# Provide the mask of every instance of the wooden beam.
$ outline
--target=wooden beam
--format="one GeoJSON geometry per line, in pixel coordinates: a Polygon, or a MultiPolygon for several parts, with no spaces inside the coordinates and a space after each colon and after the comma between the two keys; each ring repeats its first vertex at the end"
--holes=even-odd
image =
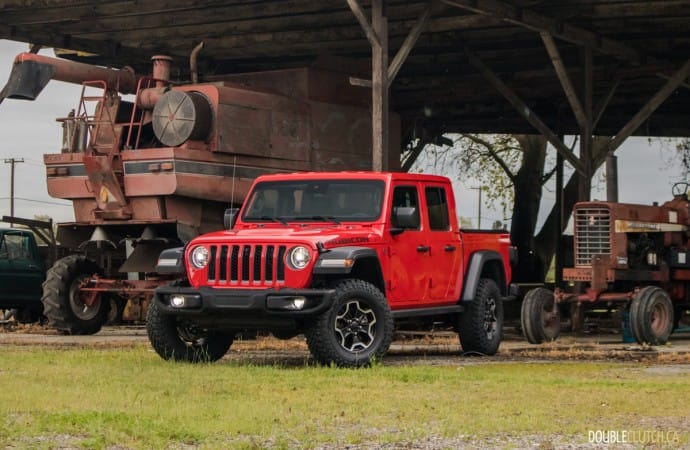
{"type": "Polygon", "coordinates": [[[593,111],[592,131],[596,130],[599,121],[603,115],[604,112],[614,95],[622,79],[618,78],[607,92],[605,96],[600,99],[593,111]]]}
{"type": "Polygon", "coordinates": [[[580,173],[584,173],[584,168],[581,162],[563,142],[529,107],[526,103],[477,57],[469,50],[465,49],[466,54],[471,65],[482,74],[484,78],[510,102],[520,115],[542,134],[571,165],[580,173]]]}
{"type": "Polygon", "coordinates": [[[407,156],[403,162],[401,169],[404,172],[408,172],[416,161],[428,143],[425,139],[419,139],[419,142],[408,152],[407,156]]]}
{"type": "Polygon", "coordinates": [[[555,42],[550,34],[543,32],[540,34],[553,65],[576,119],[581,130],[586,127],[586,116],[573,84],[566,69],[555,42]]]}
{"type": "Polygon", "coordinates": [[[677,72],[673,74],[667,82],[638,112],[609,142],[607,146],[607,150],[608,154],[612,154],[630,135],[636,131],[643,122],[647,120],[658,107],[678,88],[690,74],[690,58],[677,72]]]}
{"type": "Polygon", "coordinates": [[[424,12],[420,16],[416,23],[407,36],[402,45],[396,54],[388,69],[387,82],[389,87],[392,82],[395,78],[402,65],[417,41],[428,21],[429,21],[434,3],[433,0],[429,2],[429,4],[424,12]]]}
{"type": "Polygon", "coordinates": [[[539,32],[545,32],[560,39],[582,46],[590,47],[602,53],[616,56],[636,64],[640,63],[642,56],[637,50],[626,45],[583,28],[567,24],[544,15],[498,0],[442,0],[443,3],[480,14],[497,17],[509,23],[515,24],[539,32]]]}
{"type": "Polygon", "coordinates": [[[357,0],[347,0],[348,5],[358,21],[372,47],[381,45],[379,38],[369,22],[366,17],[363,10],[357,0]]]}

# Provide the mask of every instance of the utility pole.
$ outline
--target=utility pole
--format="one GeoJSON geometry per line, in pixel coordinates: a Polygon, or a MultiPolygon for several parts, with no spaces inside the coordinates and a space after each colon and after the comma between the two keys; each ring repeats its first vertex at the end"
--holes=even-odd
{"type": "MultiPolygon", "coordinates": [[[[14,218],[14,200],[15,194],[14,196],[15,174],[15,165],[18,163],[23,163],[25,159],[21,158],[7,158],[9,159],[4,159],[4,163],[11,165],[10,188],[10,216],[14,218]]],[[[10,226],[13,226],[13,223],[10,223],[10,226]]]]}
{"type": "Polygon", "coordinates": [[[470,189],[474,190],[478,190],[478,224],[477,228],[481,230],[481,207],[482,187],[480,186],[478,187],[471,187],[470,189]]]}

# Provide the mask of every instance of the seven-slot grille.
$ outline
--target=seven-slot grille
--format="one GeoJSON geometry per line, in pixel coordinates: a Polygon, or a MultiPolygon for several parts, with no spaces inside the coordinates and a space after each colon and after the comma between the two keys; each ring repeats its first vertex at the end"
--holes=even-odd
{"type": "Polygon", "coordinates": [[[607,208],[593,207],[591,208],[578,208],[575,213],[575,266],[591,266],[592,259],[593,255],[610,254],[611,250],[610,234],[611,230],[611,225],[610,212],[607,208]]]}
{"type": "Polygon", "coordinates": [[[211,245],[208,269],[208,281],[215,284],[232,285],[242,284],[255,286],[281,284],[285,281],[285,258],[286,246],[244,244],[246,245],[211,245]]]}

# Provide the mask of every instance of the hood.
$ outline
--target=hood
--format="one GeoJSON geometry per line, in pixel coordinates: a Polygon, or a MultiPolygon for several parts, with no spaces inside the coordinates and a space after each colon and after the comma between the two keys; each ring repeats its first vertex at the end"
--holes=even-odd
{"type": "Polygon", "coordinates": [[[327,248],[336,246],[349,245],[380,240],[380,233],[376,227],[368,226],[337,225],[328,223],[315,226],[296,226],[292,225],[284,226],[273,226],[221,231],[203,235],[194,239],[191,244],[207,243],[205,244],[218,243],[228,244],[237,243],[251,243],[255,244],[270,243],[310,242],[315,245],[320,242],[327,248]]]}

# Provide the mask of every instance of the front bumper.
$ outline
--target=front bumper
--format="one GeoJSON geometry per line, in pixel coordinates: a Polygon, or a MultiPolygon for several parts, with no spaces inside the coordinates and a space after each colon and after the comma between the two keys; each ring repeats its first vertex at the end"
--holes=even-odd
{"type": "Polygon", "coordinates": [[[258,319],[301,318],[317,315],[325,311],[331,306],[335,290],[331,289],[302,289],[294,290],[286,289],[274,290],[222,289],[207,287],[202,287],[198,289],[187,287],[162,286],[156,289],[154,300],[163,313],[200,317],[207,316],[218,320],[227,319],[247,320],[258,319]]]}

